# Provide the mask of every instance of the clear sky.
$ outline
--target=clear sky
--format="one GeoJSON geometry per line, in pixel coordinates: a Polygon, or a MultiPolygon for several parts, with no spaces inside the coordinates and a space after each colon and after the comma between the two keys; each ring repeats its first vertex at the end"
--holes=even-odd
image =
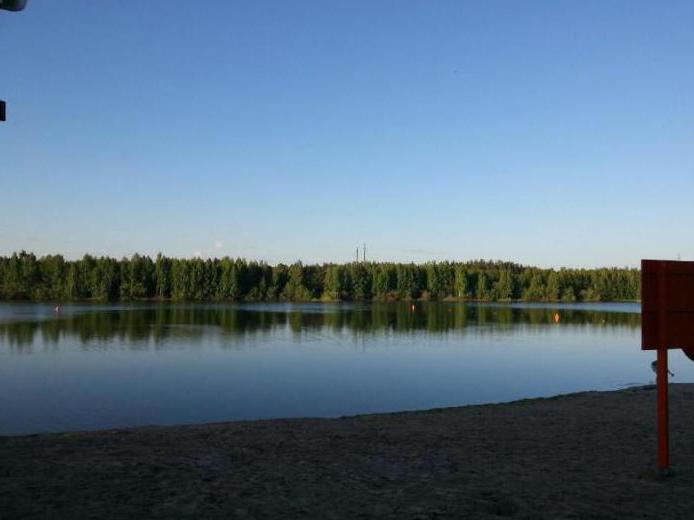
{"type": "Polygon", "coordinates": [[[275,261],[350,261],[357,246],[366,242],[369,260],[504,259],[544,266],[636,265],[641,257],[694,259],[694,1],[363,1],[157,1],[31,0],[23,13],[0,12],[0,97],[8,102],[8,121],[0,124],[0,255],[24,248],[40,254],[59,252],[73,258],[85,254],[231,255],[275,261]]]}

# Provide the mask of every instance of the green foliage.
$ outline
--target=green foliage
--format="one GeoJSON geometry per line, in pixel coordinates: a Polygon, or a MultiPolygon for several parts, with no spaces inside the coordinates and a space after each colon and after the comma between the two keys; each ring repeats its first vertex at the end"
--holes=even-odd
{"type": "Polygon", "coordinates": [[[541,301],[545,299],[546,290],[542,275],[541,273],[535,272],[532,276],[529,284],[525,289],[523,293],[523,299],[527,301],[541,301]]]}
{"type": "Polygon", "coordinates": [[[432,262],[425,265],[426,279],[426,289],[430,297],[440,299],[452,295],[454,290],[455,272],[451,264],[447,262],[443,263],[432,262]]]}
{"type": "Polygon", "coordinates": [[[559,277],[556,271],[551,271],[547,277],[546,296],[547,301],[558,301],[560,293],[560,282],[559,277]]]}
{"type": "Polygon", "coordinates": [[[370,264],[354,262],[354,263],[349,264],[349,269],[351,284],[351,299],[359,301],[371,300],[372,278],[367,267],[370,264]]]}
{"type": "Polygon", "coordinates": [[[488,279],[486,273],[479,273],[477,277],[477,285],[476,294],[478,300],[485,300],[489,299],[488,279]]]}
{"type": "Polygon", "coordinates": [[[338,301],[343,298],[343,294],[346,288],[344,267],[331,264],[326,267],[325,271],[324,288],[323,299],[334,301],[338,301]]]}
{"type": "Polygon", "coordinates": [[[283,298],[290,301],[307,301],[311,299],[311,294],[304,281],[304,267],[301,262],[296,262],[289,268],[288,275],[288,280],[283,292],[283,298]]]}
{"type": "Polygon", "coordinates": [[[589,269],[539,269],[506,262],[473,261],[467,262],[430,262],[422,265],[397,263],[353,262],[346,264],[304,265],[298,262],[289,267],[283,264],[273,266],[239,258],[191,259],[169,258],[160,254],[153,260],[148,256],[137,255],[119,260],[88,255],[70,262],[58,254],[37,258],[34,254],[23,251],[0,259],[0,300],[96,300],[169,299],[185,301],[307,301],[319,299],[365,301],[371,300],[452,299],[552,301],[604,301],[637,300],[640,294],[640,273],[637,269],[617,268],[589,269]]]}
{"type": "Polygon", "coordinates": [[[504,301],[508,301],[512,299],[514,295],[512,275],[509,270],[504,270],[499,273],[499,278],[495,285],[494,290],[495,296],[497,300],[504,301]]]}
{"type": "Polygon", "coordinates": [[[155,286],[155,293],[158,298],[163,299],[170,295],[171,291],[171,260],[165,257],[160,253],[156,256],[155,267],[155,278],[154,282],[155,286]]]}
{"type": "Polygon", "coordinates": [[[421,291],[421,288],[418,283],[418,278],[417,274],[418,266],[411,264],[398,264],[396,267],[396,285],[397,295],[400,299],[407,300],[418,297],[421,291]]]}
{"type": "Polygon", "coordinates": [[[373,298],[382,301],[390,299],[395,299],[396,279],[396,271],[393,265],[384,263],[382,264],[376,264],[372,270],[372,282],[373,298]]]}
{"type": "Polygon", "coordinates": [[[458,265],[455,267],[454,282],[454,296],[460,299],[466,298],[470,296],[469,290],[468,275],[464,265],[458,265]]]}

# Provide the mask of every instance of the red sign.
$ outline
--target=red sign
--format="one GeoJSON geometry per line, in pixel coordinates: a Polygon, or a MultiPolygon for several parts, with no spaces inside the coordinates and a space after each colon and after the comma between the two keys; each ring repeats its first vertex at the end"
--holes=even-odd
{"type": "Polygon", "coordinates": [[[655,350],[659,348],[682,349],[689,355],[694,353],[694,262],[683,261],[642,260],[641,267],[642,331],[642,350],[655,350]]]}
{"type": "Polygon", "coordinates": [[[641,269],[642,333],[642,350],[657,350],[657,359],[653,366],[656,370],[657,402],[657,419],[658,441],[657,460],[659,470],[665,474],[669,469],[668,354],[668,349],[681,348],[687,356],[694,360],[694,262],[651,260],[642,260],[641,269]]]}

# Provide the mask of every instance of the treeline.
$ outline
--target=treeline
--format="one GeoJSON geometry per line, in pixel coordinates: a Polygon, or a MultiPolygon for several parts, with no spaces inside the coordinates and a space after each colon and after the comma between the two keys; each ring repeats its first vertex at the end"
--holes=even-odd
{"type": "Polygon", "coordinates": [[[425,264],[377,262],[355,262],[344,264],[305,265],[301,263],[272,265],[238,258],[192,259],[171,258],[160,255],[154,258],[138,255],[120,259],[86,255],[80,260],[68,261],[60,255],[37,256],[23,251],[7,257],[0,256],[0,300],[127,300],[150,299],[186,301],[385,301],[397,300],[560,301],[612,301],[637,300],[640,296],[640,273],[638,269],[618,268],[580,269],[540,269],[502,261],[430,262],[425,264]]]}

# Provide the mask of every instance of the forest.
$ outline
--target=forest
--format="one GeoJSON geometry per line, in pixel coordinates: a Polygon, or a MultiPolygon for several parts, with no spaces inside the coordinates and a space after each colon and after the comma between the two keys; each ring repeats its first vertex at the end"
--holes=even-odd
{"type": "Polygon", "coordinates": [[[0,257],[0,300],[57,301],[92,300],[101,301],[128,300],[221,301],[395,301],[421,300],[523,301],[632,301],[640,298],[640,270],[631,268],[561,269],[545,269],[501,261],[433,262],[424,263],[356,262],[341,264],[330,263],[306,265],[300,263],[270,265],[264,262],[227,257],[210,259],[194,258],[171,258],[159,254],[154,258],[137,254],[120,259],[87,255],[78,260],[68,260],[60,255],[40,256],[24,251],[0,257]]]}

